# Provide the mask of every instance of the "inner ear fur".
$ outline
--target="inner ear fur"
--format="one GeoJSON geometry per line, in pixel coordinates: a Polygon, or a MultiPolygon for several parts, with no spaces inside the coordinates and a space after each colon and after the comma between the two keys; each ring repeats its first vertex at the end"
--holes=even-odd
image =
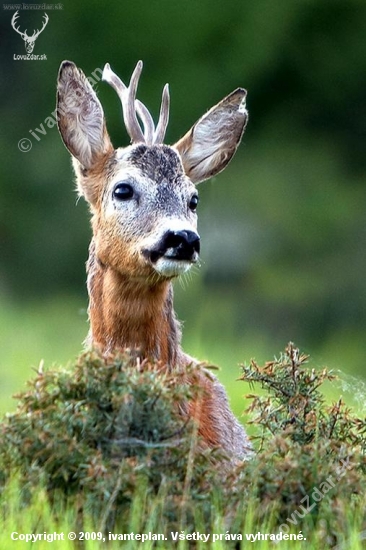
{"type": "Polygon", "coordinates": [[[192,127],[174,146],[178,151],[182,159],[183,165],[186,173],[194,183],[198,183],[215,175],[222,171],[232,158],[240,142],[248,120],[248,115],[245,103],[247,93],[243,88],[238,88],[213,107],[201,118],[192,127]]]}
{"type": "Polygon", "coordinates": [[[60,67],[57,86],[57,112],[58,126],[63,142],[73,157],[73,164],[78,178],[79,190],[91,203],[95,198],[95,184],[89,190],[85,185],[85,172],[96,170],[106,156],[114,151],[106,127],[103,109],[91,85],[81,70],[72,62],[64,61],[60,67]]]}

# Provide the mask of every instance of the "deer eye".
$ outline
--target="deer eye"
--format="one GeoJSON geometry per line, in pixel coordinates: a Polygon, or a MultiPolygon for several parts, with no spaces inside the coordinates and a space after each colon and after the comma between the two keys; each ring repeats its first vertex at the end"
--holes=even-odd
{"type": "Polygon", "coordinates": [[[199,198],[197,194],[196,194],[192,196],[189,202],[189,207],[191,211],[195,211],[197,207],[199,200],[199,198]]]}
{"type": "Polygon", "coordinates": [[[133,187],[129,184],[125,183],[118,183],[115,187],[113,191],[113,197],[120,201],[123,201],[131,199],[134,195],[134,191],[133,187]]]}

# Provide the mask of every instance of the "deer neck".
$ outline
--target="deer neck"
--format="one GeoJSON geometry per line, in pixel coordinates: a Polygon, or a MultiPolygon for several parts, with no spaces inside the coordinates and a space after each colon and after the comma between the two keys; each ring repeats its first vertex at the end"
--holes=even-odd
{"type": "Polygon", "coordinates": [[[136,280],[122,274],[110,267],[102,265],[96,258],[92,244],[88,264],[88,281],[89,303],[90,331],[91,344],[101,349],[105,354],[116,349],[124,350],[128,348],[142,358],[149,358],[160,361],[165,365],[172,367],[178,363],[181,354],[180,343],[181,334],[179,325],[173,309],[173,289],[170,281],[162,281],[149,285],[144,281],[136,280]]]}

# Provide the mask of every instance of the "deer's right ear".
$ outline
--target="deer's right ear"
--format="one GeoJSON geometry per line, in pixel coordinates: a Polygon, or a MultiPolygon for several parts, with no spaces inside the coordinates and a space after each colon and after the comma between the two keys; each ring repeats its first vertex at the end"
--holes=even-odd
{"type": "Polygon", "coordinates": [[[82,168],[89,170],[106,154],[114,150],[106,129],[104,113],[101,105],[91,85],[81,70],[77,68],[75,64],[69,61],[63,61],[60,67],[57,86],[57,112],[58,126],[63,142],[72,155],[80,164],[82,168]]]}

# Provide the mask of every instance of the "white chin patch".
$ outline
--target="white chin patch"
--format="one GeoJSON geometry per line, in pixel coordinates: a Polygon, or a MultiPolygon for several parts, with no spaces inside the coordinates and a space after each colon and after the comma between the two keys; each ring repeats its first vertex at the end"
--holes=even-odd
{"type": "Polygon", "coordinates": [[[183,260],[177,260],[161,257],[154,264],[154,269],[161,275],[165,277],[176,277],[181,275],[187,272],[191,268],[192,264],[191,262],[183,260]]]}

